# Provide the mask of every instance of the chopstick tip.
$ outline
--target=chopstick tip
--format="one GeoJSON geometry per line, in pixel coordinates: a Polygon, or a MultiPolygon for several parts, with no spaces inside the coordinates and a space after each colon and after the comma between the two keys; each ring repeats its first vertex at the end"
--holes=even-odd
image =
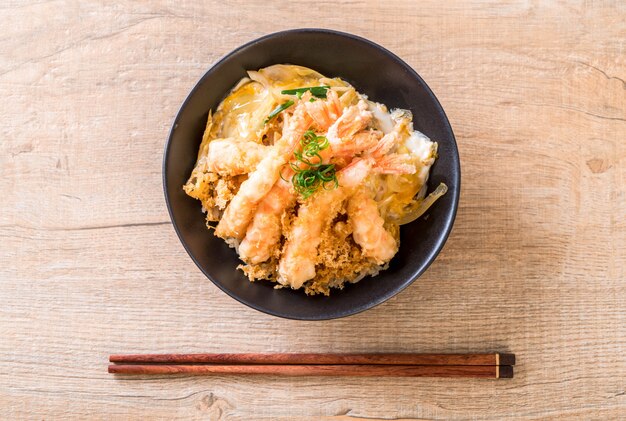
{"type": "Polygon", "coordinates": [[[503,366],[508,365],[512,366],[516,364],[516,359],[515,354],[509,353],[499,353],[499,365],[503,366]]]}
{"type": "Polygon", "coordinates": [[[502,365],[498,367],[499,371],[499,378],[513,378],[514,376],[513,366],[506,365],[502,365]]]}

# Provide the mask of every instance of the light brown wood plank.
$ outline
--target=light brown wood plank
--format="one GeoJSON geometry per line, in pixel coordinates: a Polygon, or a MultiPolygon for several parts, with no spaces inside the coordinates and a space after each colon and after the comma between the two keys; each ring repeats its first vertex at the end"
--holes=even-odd
{"type": "Polygon", "coordinates": [[[154,419],[268,420],[463,419],[626,419],[626,73],[624,2],[499,1],[433,2],[351,0],[310,3],[279,1],[177,2],[9,1],[0,6],[0,96],[3,100],[0,124],[0,419],[154,419]],[[273,31],[306,26],[327,27],[362,35],[396,52],[421,74],[442,102],[458,139],[463,171],[462,196],[455,228],[441,255],[422,278],[391,301],[359,315],[334,321],[305,323],[273,318],[239,305],[206,280],[183,251],[169,221],[161,192],[161,158],[170,123],[190,88],[213,62],[244,42],[273,31]],[[515,378],[509,381],[386,378],[172,377],[120,379],[105,373],[109,353],[224,352],[481,352],[515,352],[517,359],[515,378]]]}

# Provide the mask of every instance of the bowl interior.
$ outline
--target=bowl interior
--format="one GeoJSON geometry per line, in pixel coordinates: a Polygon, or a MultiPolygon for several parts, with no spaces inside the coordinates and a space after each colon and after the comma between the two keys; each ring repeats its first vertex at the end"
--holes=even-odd
{"type": "Polygon", "coordinates": [[[273,34],[247,44],[234,51],[211,68],[196,85],[178,113],[166,147],[164,159],[164,189],[172,221],[181,241],[196,264],[217,286],[237,300],[258,310],[281,317],[309,320],[331,319],[357,313],[382,302],[396,294],[416,279],[435,258],[450,232],[456,211],[460,186],[460,171],[457,147],[450,125],[438,101],[422,79],[405,63],[385,49],[362,38],[327,30],[295,30],[273,34]],[[449,190],[428,212],[428,217],[402,227],[400,250],[390,263],[389,269],[372,278],[366,278],[341,290],[333,290],[330,296],[306,296],[304,292],[287,289],[274,289],[271,283],[262,281],[251,283],[236,267],[240,262],[234,250],[206,229],[200,203],[186,195],[182,189],[194,165],[209,110],[215,108],[233,85],[246,74],[246,70],[257,69],[279,63],[295,64],[310,67],[329,77],[338,76],[349,82],[372,100],[386,104],[389,108],[402,108],[412,110],[414,127],[439,143],[439,157],[431,169],[429,191],[441,182],[448,184],[449,190]]]}

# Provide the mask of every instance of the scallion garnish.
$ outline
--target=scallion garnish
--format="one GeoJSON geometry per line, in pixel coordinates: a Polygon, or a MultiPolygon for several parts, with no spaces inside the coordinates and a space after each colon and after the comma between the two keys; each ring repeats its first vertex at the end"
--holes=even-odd
{"type": "Polygon", "coordinates": [[[285,90],[281,90],[281,94],[288,95],[295,95],[300,99],[305,92],[310,91],[314,97],[321,98],[325,99],[327,96],[327,92],[330,86],[317,86],[313,87],[308,87],[285,90]]]}
{"type": "Polygon", "coordinates": [[[284,103],[276,107],[268,116],[264,121],[265,125],[267,123],[281,112],[288,108],[295,103],[294,102],[293,100],[289,100],[284,103]]]}
{"type": "Polygon", "coordinates": [[[297,161],[289,163],[295,174],[292,177],[292,183],[296,192],[305,199],[310,196],[321,186],[325,189],[329,189],[338,187],[338,181],[335,172],[335,164],[323,164],[320,152],[329,147],[328,139],[324,136],[318,136],[311,129],[305,132],[301,141],[302,151],[293,153],[297,161]]]}

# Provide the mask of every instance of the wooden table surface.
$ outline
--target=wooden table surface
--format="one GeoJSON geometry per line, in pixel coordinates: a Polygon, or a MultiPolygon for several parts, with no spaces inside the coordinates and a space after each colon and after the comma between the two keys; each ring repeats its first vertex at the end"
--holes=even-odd
{"type": "Polygon", "coordinates": [[[133,419],[324,420],[347,421],[378,419],[626,419],[626,4],[621,1],[588,2],[512,1],[429,2],[352,0],[300,3],[291,1],[143,2],[50,1],[29,3],[9,0],[0,5],[0,194],[0,419],[133,419]],[[359,34],[394,51],[420,73],[440,99],[458,139],[463,173],[462,199],[454,229],[441,255],[419,281],[390,301],[365,313],[335,321],[303,322],[284,320],[258,313],[229,298],[203,276],[184,251],[170,223],[162,194],[161,169],[163,147],[172,119],[191,87],[212,63],[242,43],[276,30],[312,26],[326,27],[359,34]],[[516,377],[509,381],[388,378],[172,377],[120,379],[105,372],[109,353],[148,352],[249,352],[440,352],[507,351],[518,354],[516,377]]]}

